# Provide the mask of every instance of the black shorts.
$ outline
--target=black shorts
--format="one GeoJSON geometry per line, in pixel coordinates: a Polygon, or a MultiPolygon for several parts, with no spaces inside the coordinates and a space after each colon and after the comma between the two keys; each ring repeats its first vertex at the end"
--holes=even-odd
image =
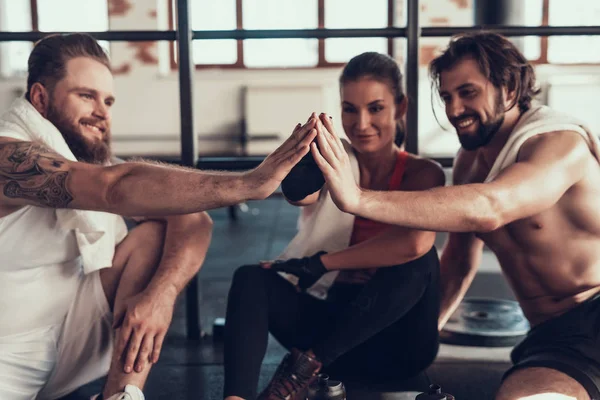
{"type": "Polygon", "coordinates": [[[503,380],[513,372],[520,369],[532,367],[545,367],[563,372],[580,383],[587,391],[593,400],[600,400],[600,294],[592,298],[561,315],[538,325],[531,329],[524,340],[513,349],[511,356],[514,366],[504,374],[503,380]]]}

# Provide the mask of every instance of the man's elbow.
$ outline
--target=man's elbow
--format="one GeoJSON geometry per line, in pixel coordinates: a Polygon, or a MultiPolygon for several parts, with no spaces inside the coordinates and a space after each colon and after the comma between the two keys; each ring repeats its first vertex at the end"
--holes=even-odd
{"type": "Polygon", "coordinates": [[[125,194],[118,183],[122,174],[119,168],[110,166],[110,167],[87,166],[81,167],[78,165],[71,169],[71,175],[68,184],[74,194],[74,199],[70,207],[79,209],[109,212],[126,216],[134,216],[124,214],[120,211],[125,200],[125,194]]]}
{"type": "Polygon", "coordinates": [[[506,224],[505,219],[506,213],[502,202],[498,197],[488,195],[480,194],[479,198],[477,201],[477,206],[471,208],[471,215],[468,216],[472,227],[471,232],[486,233],[494,231],[500,228],[506,224]]]}
{"type": "Polygon", "coordinates": [[[123,184],[123,179],[128,173],[127,169],[122,163],[120,165],[105,167],[100,171],[99,186],[103,207],[106,211],[125,216],[134,216],[135,212],[128,213],[126,209],[128,195],[127,194],[126,185],[123,184]]]}
{"type": "Polygon", "coordinates": [[[207,212],[203,211],[203,212],[196,213],[197,219],[198,217],[198,222],[202,228],[208,231],[208,232],[212,232],[214,224],[214,222],[210,216],[207,212]]]}

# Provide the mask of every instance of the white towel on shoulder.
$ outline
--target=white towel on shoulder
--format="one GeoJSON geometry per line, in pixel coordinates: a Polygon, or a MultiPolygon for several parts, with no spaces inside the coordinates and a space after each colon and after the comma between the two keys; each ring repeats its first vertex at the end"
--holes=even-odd
{"type": "MultiPolygon", "coordinates": [[[[312,255],[320,251],[332,252],[341,251],[349,246],[354,223],[354,215],[343,212],[333,203],[326,184],[321,191],[318,201],[311,205],[302,208],[298,223],[298,232],[278,259],[285,260],[292,258],[299,258],[312,255]]],[[[310,288],[306,291],[317,298],[325,299],[329,290],[340,271],[333,271],[327,273],[310,288]]],[[[358,163],[351,146],[348,142],[342,139],[345,149],[349,156],[355,180],[359,184],[360,176],[358,163]]],[[[279,273],[295,285],[298,281],[297,277],[283,273],[279,273]]]]}
{"type": "MultiPolygon", "coordinates": [[[[103,212],[71,209],[56,209],[57,223],[62,229],[74,231],[82,259],[83,269],[86,274],[103,268],[111,267],[116,245],[127,235],[127,229],[123,218],[117,215],[103,212]]],[[[29,101],[22,97],[16,100],[6,112],[0,118],[0,137],[7,137],[42,144],[69,160],[77,161],[58,129],[38,112],[29,101]]]]}
{"type": "Polygon", "coordinates": [[[523,143],[534,136],[545,133],[561,131],[575,131],[582,135],[587,142],[593,155],[600,161],[600,143],[597,137],[581,122],[569,115],[557,111],[545,106],[532,107],[532,108],[523,114],[494,163],[485,181],[489,182],[495,179],[502,170],[508,167],[516,162],[520,148],[523,143]]]}

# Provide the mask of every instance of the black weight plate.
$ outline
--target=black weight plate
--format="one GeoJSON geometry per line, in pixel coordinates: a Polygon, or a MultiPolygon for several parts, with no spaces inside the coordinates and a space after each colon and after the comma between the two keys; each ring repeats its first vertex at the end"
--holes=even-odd
{"type": "Polygon", "coordinates": [[[510,300],[482,298],[465,298],[450,318],[440,333],[440,339],[442,343],[476,346],[497,347],[513,346],[523,339],[530,327],[518,303],[510,300]]]}

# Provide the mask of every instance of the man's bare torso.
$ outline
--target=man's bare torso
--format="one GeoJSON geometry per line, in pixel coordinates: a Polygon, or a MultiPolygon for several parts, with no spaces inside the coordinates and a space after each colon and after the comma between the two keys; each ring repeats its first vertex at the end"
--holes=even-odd
{"type": "MultiPolygon", "coordinates": [[[[600,197],[600,168],[597,161],[590,153],[585,178],[574,185],[550,208],[536,215],[515,221],[492,232],[476,234],[495,254],[525,314],[533,325],[563,313],[577,304],[581,303],[600,291],[600,209],[598,201],[600,197]]],[[[455,171],[455,184],[462,184],[483,182],[491,167],[483,160],[478,151],[468,152],[463,151],[459,154],[461,169],[455,171]]]]}

